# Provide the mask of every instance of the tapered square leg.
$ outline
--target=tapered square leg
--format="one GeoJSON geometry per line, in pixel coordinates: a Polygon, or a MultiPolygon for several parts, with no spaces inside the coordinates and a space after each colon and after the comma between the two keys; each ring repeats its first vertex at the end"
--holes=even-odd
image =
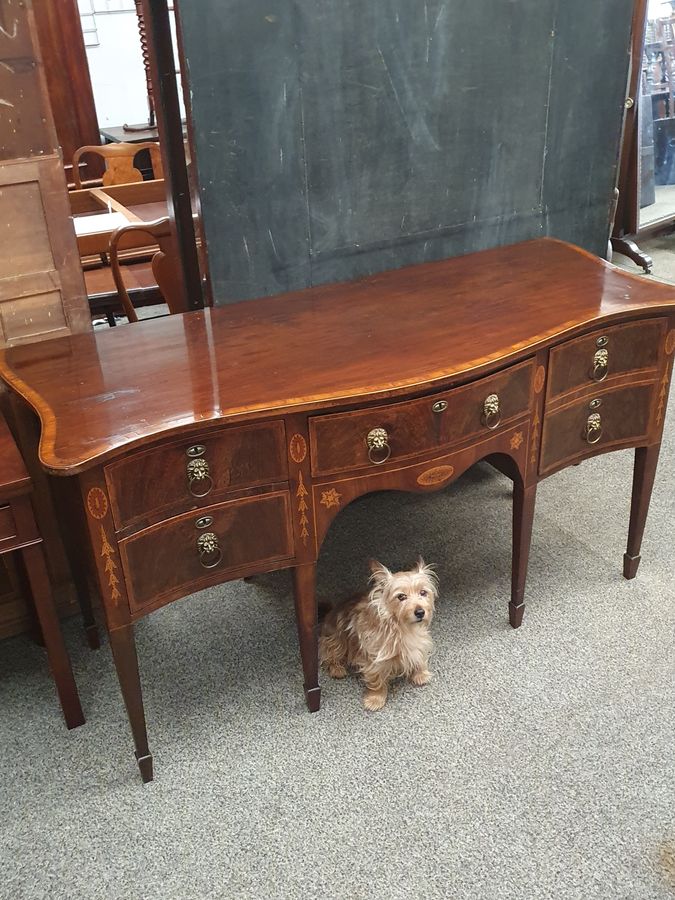
{"type": "Polygon", "coordinates": [[[641,557],[640,552],[659,457],[660,445],[637,448],[635,456],[628,542],[623,564],[623,574],[626,579],[631,579],[636,576],[641,557]]]}
{"type": "Polygon", "coordinates": [[[153,779],[153,760],[149,750],[140,679],[133,629],[133,625],[129,624],[110,631],[110,641],[115,665],[135,745],[135,754],[143,782],[147,783],[153,779]]]}
{"type": "Polygon", "coordinates": [[[34,544],[21,550],[27,578],[52,673],[66,724],[69,729],[77,727],[85,721],[71,665],[64,642],[48,576],[42,544],[34,544]]]}
{"type": "Polygon", "coordinates": [[[509,605],[509,620],[512,627],[517,629],[522,623],[524,612],[524,596],[534,515],[537,483],[525,488],[518,479],[514,483],[513,504],[512,554],[512,574],[511,597],[509,605]]]}
{"type": "Polygon", "coordinates": [[[295,608],[304,678],[304,689],[306,702],[310,712],[317,712],[320,707],[321,693],[318,681],[318,625],[316,591],[316,563],[297,566],[294,570],[295,608]]]}

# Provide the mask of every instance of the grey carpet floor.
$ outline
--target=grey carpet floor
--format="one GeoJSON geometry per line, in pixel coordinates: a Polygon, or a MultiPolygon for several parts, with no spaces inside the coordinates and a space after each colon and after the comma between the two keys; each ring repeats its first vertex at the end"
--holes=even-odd
{"type": "Polygon", "coordinates": [[[391,566],[406,566],[420,553],[437,565],[442,589],[435,629],[434,680],[426,689],[400,685],[381,714],[362,712],[358,682],[323,679],[323,708],[312,717],[304,709],[288,572],[205,591],[151,615],[136,628],[156,782],[141,786],[108,646],[95,653],[85,648],[76,619],[65,627],[88,722],[71,733],[62,724],[42,652],[23,637],[0,644],[0,897],[15,900],[42,898],[189,900],[193,898],[455,898],[459,900],[666,900],[675,897],[675,495],[675,412],[671,408],[639,575],[632,583],[621,578],[633,454],[614,453],[552,477],[540,486],[524,625],[515,633],[507,624],[510,552],[510,489],[507,481],[482,464],[445,491],[430,496],[382,494],[362,499],[343,512],[330,532],[320,564],[319,591],[327,599],[363,586],[368,556],[375,555],[391,566]]]}

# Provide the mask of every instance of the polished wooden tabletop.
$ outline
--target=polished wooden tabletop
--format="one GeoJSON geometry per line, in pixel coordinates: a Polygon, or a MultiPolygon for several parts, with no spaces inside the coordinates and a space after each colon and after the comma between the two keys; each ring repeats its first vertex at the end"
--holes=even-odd
{"type": "Polygon", "coordinates": [[[397,396],[431,387],[444,387],[519,359],[556,338],[575,334],[591,321],[608,321],[663,310],[675,304],[675,288],[623,272],[571,245],[544,239],[382,273],[353,282],[320,286],[297,292],[7,349],[0,354],[0,375],[37,410],[43,424],[40,456],[47,469],[62,474],[78,472],[119,452],[198,425],[204,427],[251,417],[397,396]]]}

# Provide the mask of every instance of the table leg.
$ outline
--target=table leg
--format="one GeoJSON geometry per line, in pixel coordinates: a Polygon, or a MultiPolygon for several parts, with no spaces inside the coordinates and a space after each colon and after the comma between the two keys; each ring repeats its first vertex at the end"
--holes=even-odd
{"type": "Polygon", "coordinates": [[[623,574],[626,579],[635,578],[641,558],[640,552],[659,456],[660,444],[647,447],[636,448],[634,468],[631,507],[627,551],[624,555],[623,574]]]}
{"type": "Polygon", "coordinates": [[[511,598],[509,605],[509,620],[512,627],[517,629],[522,623],[524,608],[524,596],[536,498],[536,483],[526,487],[517,478],[514,482],[513,505],[512,545],[512,575],[511,598]]]}
{"type": "Polygon", "coordinates": [[[295,608],[303,669],[305,698],[310,712],[317,712],[320,707],[321,692],[318,682],[318,630],[316,588],[316,563],[298,565],[294,570],[295,608]]]}
{"type": "Polygon", "coordinates": [[[132,623],[110,630],[110,641],[115,665],[135,744],[135,754],[144,784],[153,779],[153,759],[149,750],[137,655],[132,623]]]}
{"type": "Polygon", "coordinates": [[[22,548],[21,552],[32,597],[45,645],[50,666],[57,690],[65,721],[69,730],[85,722],[70,662],[63,638],[46,567],[43,549],[41,543],[22,548]]]}

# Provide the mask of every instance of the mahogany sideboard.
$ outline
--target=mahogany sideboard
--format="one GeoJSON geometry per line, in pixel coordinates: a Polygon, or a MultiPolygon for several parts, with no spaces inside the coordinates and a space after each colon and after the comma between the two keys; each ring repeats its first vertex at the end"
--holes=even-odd
{"type": "Polygon", "coordinates": [[[544,239],[302,291],[4,350],[0,358],[1,376],[36,410],[41,422],[40,460],[49,473],[67,477],[87,531],[115,662],[144,782],[153,778],[133,632],[133,622],[162,606],[206,586],[274,569],[293,568],[296,611],[307,703],[312,712],[319,708],[315,574],[318,554],[332,519],[354,498],[375,490],[435,491],[446,486],[478,460],[487,458],[513,479],[513,563],[509,617],[514,629],[523,621],[525,579],[538,481],[571,464],[617,448],[636,447],[632,500],[624,576],[634,578],[657,462],[675,350],[675,288],[619,270],[563,242],[544,239]]]}

